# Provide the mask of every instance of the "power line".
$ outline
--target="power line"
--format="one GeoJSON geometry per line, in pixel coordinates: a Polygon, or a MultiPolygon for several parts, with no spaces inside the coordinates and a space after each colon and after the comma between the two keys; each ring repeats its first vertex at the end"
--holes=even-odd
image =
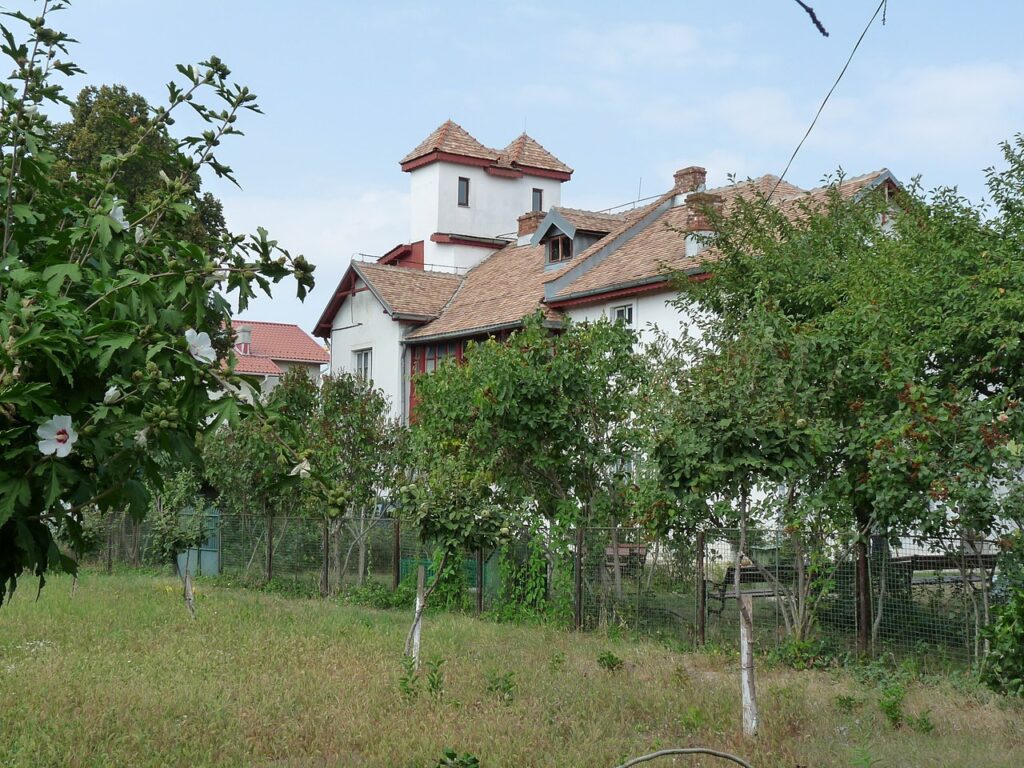
{"type": "Polygon", "coordinates": [[[844,76],[858,49],[875,20],[887,5],[887,0],[881,0],[875,11],[857,40],[843,67],[832,86],[821,103],[811,123],[790,157],[782,173],[765,199],[766,205],[785,177],[800,150],[811,133],[830,98],[844,76]]]}

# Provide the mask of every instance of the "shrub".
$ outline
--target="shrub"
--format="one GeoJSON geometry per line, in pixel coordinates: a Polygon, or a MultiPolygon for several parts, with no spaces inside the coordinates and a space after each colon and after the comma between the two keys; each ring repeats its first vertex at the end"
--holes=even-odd
{"type": "Polygon", "coordinates": [[[982,679],[990,687],[998,692],[1024,698],[1024,589],[1015,589],[1010,593],[1006,602],[993,608],[993,621],[985,631],[989,642],[989,651],[982,669],[982,679]]]}
{"type": "Polygon", "coordinates": [[[623,665],[625,661],[610,651],[606,651],[597,656],[597,661],[600,667],[610,672],[617,672],[623,665]]]}

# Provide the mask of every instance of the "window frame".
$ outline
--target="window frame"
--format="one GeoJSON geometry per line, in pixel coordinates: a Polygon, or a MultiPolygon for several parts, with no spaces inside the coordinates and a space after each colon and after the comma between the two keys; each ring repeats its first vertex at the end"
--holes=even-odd
{"type": "Polygon", "coordinates": [[[362,348],[353,351],[353,373],[358,377],[366,381],[372,381],[372,347],[362,348]],[[362,364],[365,359],[365,368],[362,364]]]}
{"type": "Polygon", "coordinates": [[[470,207],[470,179],[467,177],[463,177],[459,176],[457,184],[457,202],[459,207],[470,207]],[[465,202],[463,202],[463,189],[465,192],[464,198],[465,202]]]}
{"type": "Polygon", "coordinates": [[[534,212],[539,212],[544,210],[543,205],[543,198],[544,192],[543,188],[532,188],[531,211],[534,212]]]}
{"type": "Polygon", "coordinates": [[[622,321],[627,327],[634,328],[634,323],[635,309],[634,305],[631,301],[630,303],[617,305],[612,306],[610,311],[613,322],[622,321]],[[620,314],[624,310],[627,312],[620,314]]]}
{"type": "Polygon", "coordinates": [[[573,240],[564,234],[560,234],[553,237],[549,238],[546,244],[546,255],[547,263],[552,264],[558,264],[566,262],[572,259],[573,253],[573,240]],[[558,243],[558,258],[553,258],[556,243],[558,243]]]}

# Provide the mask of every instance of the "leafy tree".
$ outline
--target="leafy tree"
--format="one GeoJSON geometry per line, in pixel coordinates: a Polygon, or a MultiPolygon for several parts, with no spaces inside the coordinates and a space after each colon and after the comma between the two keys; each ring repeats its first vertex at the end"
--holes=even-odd
{"type": "Polygon", "coordinates": [[[67,58],[69,37],[51,26],[46,7],[37,19],[18,13],[9,16],[29,28],[23,43],[4,25],[2,54],[14,63],[14,72],[0,83],[0,211],[4,224],[0,254],[0,511],[0,598],[6,596],[26,569],[41,578],[51,568],[75,569],[74,560],[56,546],[58,538],[78,552],[83,510],[94,505],[104,509],[129,507],[137,517],[145,514],[149,501],[146,480],[158,489],[164,481],[155,456],[158,451],[186,463],[196,458],[195,438],[237,414],[242,407],[234,397],[210,395],[238,388],[240,379],[217,365],[226,346],[232,302],[243,310],[257,290],[270,291],[271,284],[294,275],[300,299],[312,285],[312,268],[301,255],[294,258],[261,230],[252,237],[225,235],[215,250],[179,237],[167,221],[187,222],[194,214],[194,175],[203,167],[232,180],[231,168],[221,161],[221,142],[238,133],[237,118],[258,108],[249,89],[231,83],[229,69],[215,56],[197,66],[179,66],[180,80],[168,84],[169,103],[145,117],[146,128],[134,145],[73,176],[57,173],[60,141],[40,110],[51,104],[69,104],[55,78],[80,72],[67,58]],[[175,151],[190,154],[189,166],[167,176],[162,190],[128,211],[121,169],[143,151],[145,136],[162,132],[185,103],[209,126],[201,133],[175,140],[175,151]]]}
{"type": "Polygon", "coordinates": [[[181,151],[166,129],[170,121],[154,130],[149,118],[153,110],[141,95],[130,92],[122,85],[83,88],[71,105],[72,121],[57,124],[53,129],[57,160],[53,171],[59,178],[74,174],[100,173],[105,158],[125,156],[118,173],[127,216],[132,217],[157,200],[165,186],[164,178],[183,176],[191,186],[189,203],[194,211],[184,219],[164,221],[163,225],[172,227],[178,237],[212,248],[226,232],[222,203],[210,194],[201,192],[201,179],[191,157],[181,151]]]}

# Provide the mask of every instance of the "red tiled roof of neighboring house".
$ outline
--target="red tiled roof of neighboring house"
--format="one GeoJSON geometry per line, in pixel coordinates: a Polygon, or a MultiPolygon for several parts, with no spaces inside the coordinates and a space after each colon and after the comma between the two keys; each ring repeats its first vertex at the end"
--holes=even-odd
{"type": "Polygon", "coordinates": [[[491,255],[467,273],[461,286],[439,317],[405,337],[411,341],[450,336],[467,336],[516,325],[525,316],[541,307],[550,321],[560,321],[560,313],[542,304],[545,257],[543,245],[510,246],[491,255]]]}
{"type": "Polygon", "coordinates": [[[424,156],[433,152],[443,152],[467,157],[471,157],[489,160],[497,160],[499,152],[483,145],[458,124],[449,119],[436,129],[423,141],[399,162],[403,164],[424,156]]]}
{"type": "Polygon", "coordinates": [[[257,357],[250,355],[243,355],[234,349],[235,367],[235,372],[241,374],[271,376],[282,376],[283,372],[281,368],[274,363],[270,358],[261,357],[257,357]]]}
{"type": "Polygon", "coordinates": [[[414,318],[429,319],[437,316],[461,284],[464,277],[452,273],[431,271],[371,263],[353,263],[353,268],[383,303],[390,314],[408,316],[414,318]]]}
{"type": "Polygon", "coordinates": [[[500,151],[498,158],[498,164],[504,166],[537,168],[571,174],[574,170],[561,161],[530,136],[524,132],[506,147],[500,151]]]}
{"type": "Polygon", "coordinates": [[[237,334],[239,328],[246,327],[251,329],[251,350],[249,355],[238,355],[239,358],[265,358],[290,362],[318,363],[323,364],[329,362],[329,355],[317,342],[297,325],[291,324],[233,319],[232,326],[237,334]]]}

